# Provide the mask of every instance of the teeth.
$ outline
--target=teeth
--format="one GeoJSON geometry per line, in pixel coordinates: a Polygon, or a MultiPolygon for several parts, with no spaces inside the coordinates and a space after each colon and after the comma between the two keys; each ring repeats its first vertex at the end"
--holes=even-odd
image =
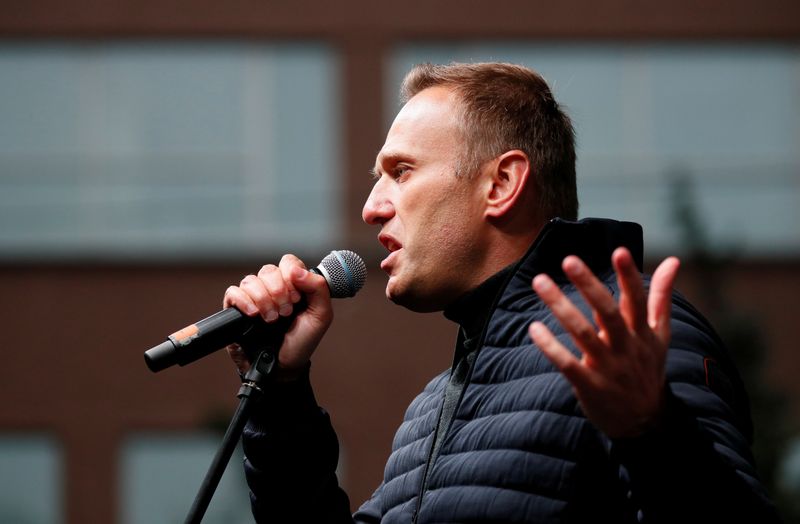
{"type": "Polygon", "coordinates": [[[389,252],[393,252],[400,249],[401,247],[399,244],[389,239],[385,239],[384,245],[389,252]]]}

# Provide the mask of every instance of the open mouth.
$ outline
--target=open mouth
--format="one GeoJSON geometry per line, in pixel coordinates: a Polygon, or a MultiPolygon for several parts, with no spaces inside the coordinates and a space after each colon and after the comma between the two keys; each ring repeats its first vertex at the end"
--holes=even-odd
{"type": "Polygon", "coordinates": [[[396,264],[396,258],[395,254],[402,249],[402,244],[389,235],[381,234],[378,238],[381,244],[389,251],[389,255],[381,262],[380,267],[385,271],[390,273],[394,270],[392,269],[396,264]]]}
{"type": "Polygon", "coordinates": [[[387,235],[380,235],[379,238],[380,243],[391,253],[396,251],[402,248],[401,244],[393,238],[387,235]]]}

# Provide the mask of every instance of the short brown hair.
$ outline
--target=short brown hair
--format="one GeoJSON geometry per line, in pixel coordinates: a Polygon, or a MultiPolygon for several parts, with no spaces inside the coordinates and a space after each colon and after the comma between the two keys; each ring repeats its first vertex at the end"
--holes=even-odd
{"type": "Polygon", "coordinates": [[[456,173],[470,175],[476,172],[483,163],[507,151],[517,149],[526,153],[531,161],[534,186],[539,196],[539,207],[536,211],[542,220],[546,221],[557,216],[569,220],[577,220],[578,202],[575,175],[574,129],[570,120],[554,98],[545,80],[536,72],[521,66],[503,63],[452,63],[447,65],[419,64],[406,75],[401,88],[401,99],[404,103],[423,90],[437,85],[451,89],[462,103],[463,111],[460,120],[466,143],[465,157],[456,168],[456,173]]]}

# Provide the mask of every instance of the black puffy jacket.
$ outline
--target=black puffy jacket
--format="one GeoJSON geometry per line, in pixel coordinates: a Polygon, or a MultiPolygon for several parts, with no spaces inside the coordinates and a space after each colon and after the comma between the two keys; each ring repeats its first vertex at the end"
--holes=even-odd
{"type": "Polygon", "coordinates": [[[737,373],[716,334],[699,313],[676,293],[673,299],[672,339],[666,369],[669,391],[664,429],[635,439],[609,440],[584,417],[568,382],[535,347],[526,332],[531,321],[542,320],[565,345],[577,353],[569,336],[530,287],[534,275],[547,272],[591,319],[589,307],[559,269],[562,259],[569,254],[579,255],[614,294],[618,289],[609,258],[617,246],[628,246],[641,268],[642,252],[641,228],[636,224],[597,219],[569,222],[556,219],[547,225],[526,255],[520,260],[498,296],[481,339],[481,347],[452,422],[434,462],[427,464],[449,371],[433,379],[409,407],[395,437],[381,486],[351,519],[347,499],[334,478],[339,446],[326,413],[317,406],[307,381],[274,387],[266,406],[249,423],[244,433],[245,465],[254,513],[258,522],[442,523],[447,522],[773,522],[779,520],[757,476],[749,448],[752,434],[747,398],[737,373]]]}

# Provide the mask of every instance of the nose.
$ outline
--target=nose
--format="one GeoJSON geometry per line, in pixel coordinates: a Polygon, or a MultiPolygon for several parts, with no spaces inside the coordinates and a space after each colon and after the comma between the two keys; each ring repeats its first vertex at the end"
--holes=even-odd
{"type": "Polygon", "coordinates": [[[388,196],[384,186],[384,181],[388,177],[380,177],[374,186],[364,205],[362,212],[362,218],[368,225],[377,225],[385,223],[393,217],[395,212],[392,202],[388,196]]]}

